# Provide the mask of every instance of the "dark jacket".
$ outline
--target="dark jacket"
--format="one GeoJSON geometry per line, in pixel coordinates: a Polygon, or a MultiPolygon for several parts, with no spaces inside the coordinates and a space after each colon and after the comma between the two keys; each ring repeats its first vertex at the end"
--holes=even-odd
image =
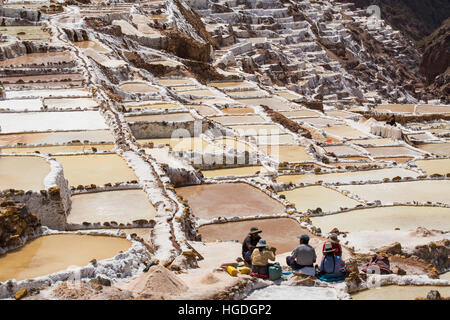
{"type": "Polygon", "coordinates": [[[250,234],[245,238],[245,239],[242,245],[242,252],[243,256],[247,251],[253,251],[253,249],[254,249],[261,238],[259,235],[254,238],[252,238],[250,234]]]}

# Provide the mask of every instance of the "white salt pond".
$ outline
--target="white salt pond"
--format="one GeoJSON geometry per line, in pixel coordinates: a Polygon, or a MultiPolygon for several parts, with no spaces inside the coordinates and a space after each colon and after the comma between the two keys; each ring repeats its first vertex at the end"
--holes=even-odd
{"type": "Polygon", "coordinates": [[[293,190],[280,192],[279,194],[285,196],[288,201],[294,204],[297,210],[305,212],[309,209],[315,209],[319,207],[325,212],[330,211],[338,211],[341,207],[348,208],[356,207],[360,202],[347,197],[340,193],[331,189],[321,186],[313,186],[309,187],[299,188],[293,190]]]}
{"type": "Polygon", "coordinates": [[[365,290],[351,295],[353,300],[414,300],[419,297],[425,298],[430,290],[436,290],[440,292],[441,296],[446,297],[450,297],[450,286],[403,286],[391,285],[365,290]]]}
{"type": "Polygon", "coordinates": [[[72,96],[83,97],[88,97],[92,95],[88,89],[77,89],[53,89],[52,90],[46,89],[35,90],[5,91],[5,99],[18,99],[30,97],[40,97],[44,98],[55,97],[68,97],[72,96]]]}
{"type": "Polygon", "coordinates": [[[268,287],[256,290],[246,297],[245,300],[338,300],[338,298],[336,290],[332,288],[312,287],[300,286],[274,285],[270,285],[268,287]]]}
{"type": "Polygon", "coordinates": [[[35,133],[2,134],[0,134],[0,146],[14,145],[18,143],[27,144],[60,144],[74,141],[85,142],[103,142],[112,143],[114,142],[114,138],[112,134],[109,130],[91,130],[89,131],[69,131],[57,132],[35,133]]]}
{"type": "Polygon", "coordinates": [[[44,104],[49,108],[74,109],[77,108],[91,108],[98,107],[98,104],[94,99],[90,98],[61,98],[59,99],[46,99],[44,100],[44,104]]]}
{"type": "Polygon", "coordinates": [[[131,223],[135,220],[143,219],[150,220],[155,217],[155,209],[149,201],[146,193],[142,190],[121,190],[114,191],[91,193],[76,195],[72,195],[72,208],[68,216],[67,223],[80,224],[84,222],[109,222],[113,221],[124,224],[131,223]]]}
{"type": "Polygon", "coordinates": [[[127,165],[126,161],[116,154],[105,154],[101,155],[80,155],[54,156],[55,159],[62,164],[65,178],[68,179],[70,185],[73,186],[95,184],[99,186],[103,185],[107,183],[124,182],[134,180],[138,180],[132,169],[127,165]]]}
{"type": "MultiPolygon", "coordinates": [[[[289,183],[291,182],[295,184],[304,183],[316,183],[319,181],[330,183],[350,183],[353,181],[359,181],[382,180],[385,178],[391,179],[397,176],[404,177],[415,177],[419,176],[419,173],[403,168],[387,168],[389,169],[370,170],[351,172],[346,172],[322,174],[289,175],[281,176],[276,179],[277,182],[282,183],[289,183]]],[[[340,165],[345,166],[345,162],[340,165]]],[[[349,165],[353,165],[350,162],[349,165]]]]}
{"type": "Polygon", "coordinates": [[[144,139],[138,139],[138,142],[142,144],[145,143],[153,143],[154,147],[169,145],[173,151],[194,151],[206,153],[211,153],[220,152],[223,150],[218,146],[214,145],[203,139],[199,137],[188,137],[184,138],[166,138],[144,139]]]}
{"type": "Polygon", "coordinates": [[[446,143],[434,143],[418,145],[417,148],[418,148],[431,153],[442,156],[450,156],[450,142],[446,143]]]}
{"type": "Polygon", "coordinates": [[[184,113],[174,113],[166,114],[150,115],[134,116],[130,116],[126,117],[126,120],[132,122],[138,121],[151,122],[160,122],[164,121],[173,122],[178,122],[193,121],[195,120],[190,113],[186,112],[184,113]]]}
{"type": "Polygon", "coordinates": [[[40,237],[31,241],[24,246],[16,250],[10,252],[0,257],[0,281],[4,282],[10,279],[15,279],[18,281],[42,276],[67,269],[67,268],[88,265],[92,259],[100,260],[115,257],[120,251],[124,252],[131,247],[131,242],[122,238],[107,236],[100,236],[73,234],[56,234],[40,237]]]}
{"type": "Polygon", "coordinates": [[[23,190],[25,191],[30,190],[36,191],[45,189],[43,182],[45,178],[50,172],[50,165],[45,159],[38,157],[24,157],[0,156],[0,190],[10,189],[23,190]]]}
{"type": "Polygon", "coordinates": [[[425,181],[415,181],[377,184],[355,185],[348,185],[340,187],[343,190],[347,190],[365,200],[370,201],[380,200],[382,203],[389,204],[395,202],[403,203],[416,201],[421,202],[428,202],[426,201],[446,203],[450,204],[450,180],[433,181],[427,180],[425,181]]]}
{"type": "Polygon", "coordinates": [[[101,45],[98,42],[89,40],[87,41],[74,42],[75,45],[83,49],[92,49],[100,53],[108,53],[111,51],[105,47],[101,45]]]}
{"type": "Polygon", "coordinates": [[[11,100],[0,100],[0,109],[8,109],[14,111],[23,111],[27,110],[32,111],[40,111],[43,105],[41,100],[39,99],[13,99],[11,100]]]}
{"type": "Polygon", "coordinates": [[[413,231],[420,227],[438,230],[450,230],[450,208],[409,206],[392,206],[390,207],[382,207],[352,210],[348,212],[311,218],[313,225],[320,227],[323,232],[329,232],[335,227],[342,231],[350,232],[369,231],[391,231],[396,228],[413,231]]]}
{"type": "Polygon", "coordinates": [[[97,111],[75,111],[73,112],[64,112],[14,113],[0,113],[0,121],[2,133],[12,133],[37,131],[35,132],[56,131],[90,130],[109,129],[102,115],[97,111]]]}
{"type": "Polygon", "coordinates": [[[36,153],[45,154],[68,153],[77,153],[92,152],[94,147],[98,151],[111,151],[115,148],[113,144],[82,144],[80,145],[68,145],[48,146],[26,147],[18,147],[4,148],[0,147],[0,153],[10,153],[14,154],[21,153],[36,153]]]}

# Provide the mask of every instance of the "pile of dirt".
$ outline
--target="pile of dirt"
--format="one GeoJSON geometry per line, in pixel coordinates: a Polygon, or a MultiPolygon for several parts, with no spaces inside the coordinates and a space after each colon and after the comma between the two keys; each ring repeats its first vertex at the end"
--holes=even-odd
{"type": "Polygon", "coordinates": [[[137,295],[146,298],[175,296],[179,295],[188,290],[188,286],[183,282],[173,273],[166,268],[160,265],[156,265],[151,267],[147,273],[144,273],[137,278],[133,280],[128,284],[128,288],[135,296],[137,295]]]}
{"type": "Polygon", "coordinates": [[[41,225],[36,215],[28,211],[28,209],[25,204],[15,201],[0,198],[0,248],[3,248],[13,246],[17,246],[21,244],[21,238],[25,236],[32,236],[39,231],[41,225]]]}
{"type": "MultiPolygon", "coordinates": [[[[75,281],[65,281],[60,284],[52,290],[52,294],[53,298],[60,300],[123,300],[127,299],[132,298],[132,294],[128,291],[124,290],[111,286],[103,286],[99,285],[95,282],[75,281]]],[[[43,297],[38,296],[39,300],[43,297]]]]}
{"type": "Polygon", "coordinates": [[[203,284],[212,284],[216,283],[220,281],[220,279],[216,277],[213,273],[209,273],[207,274],[199,281],[203,284]]]}

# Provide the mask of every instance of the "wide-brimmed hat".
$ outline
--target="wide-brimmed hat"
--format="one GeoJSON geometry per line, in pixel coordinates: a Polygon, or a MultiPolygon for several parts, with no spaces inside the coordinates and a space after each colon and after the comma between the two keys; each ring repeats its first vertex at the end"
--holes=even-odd
{"type": "Polygon", "coordinates": [[[326,242],[328,243],[325,243],[325,246],[323,252],[326,253],[330,253],[335,251],[330,242],[326,242]]]}
{"type": "Polygon", "coordinates": [[[310,237],[306,234],[302,234],[304,235],[297,236],[298,239],[308,241],[310,240],[310,237]]]}
{"type": "Polygon", "coordinates": [[[257,244],[256,247],[258,248],[263,247],[267,247],[267,245],[266,240],[262,239],[260,239],[257,244]]]}
{"type": "Polygon", "coordinates": [[[261,230],[260,229],[256,227],[252,227],[250,230],[249,234],[257,233],[261,233],[263,231],[261,230]]]}
{"type": "Polygon", "coordinates": [[[335,243],[339,243],[340,242],[338,238],[338,235],[336,233],[333,233],[329,234],[328,238],[331,242],[335,243]]]}

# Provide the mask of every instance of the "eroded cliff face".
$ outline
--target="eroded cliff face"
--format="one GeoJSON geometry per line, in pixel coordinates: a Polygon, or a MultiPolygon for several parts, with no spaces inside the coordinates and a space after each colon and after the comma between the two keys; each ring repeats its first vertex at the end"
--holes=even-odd
{"type": "Polygon", "coordinates": [[[37,216],[29,211],[27,206],[23,203],[16,201],[0,198],[0,252],[5,251],[9,248],[14,248],[19,246],[25,242],[27,238],[32,237],[40,231],[40,223],[37,216]]]}

